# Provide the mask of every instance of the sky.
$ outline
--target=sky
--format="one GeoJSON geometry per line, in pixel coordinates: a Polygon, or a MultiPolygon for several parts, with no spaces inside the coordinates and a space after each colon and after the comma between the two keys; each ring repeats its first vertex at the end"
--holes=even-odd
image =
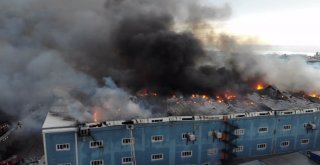
{"type": "Polygon", "coordinates": [[[222,24],[221,30],[228,33],[253,37],[256,37],[264,43],[270,45],[295,46],[300,47],[302,51],[312,51],[316,49],[320,50],[320,0],[245,0],[208,0],[208,3],[216,5],[223,5],[227,3],[232,7],[232,14],[230,19],[223,21],[222,24]]]}

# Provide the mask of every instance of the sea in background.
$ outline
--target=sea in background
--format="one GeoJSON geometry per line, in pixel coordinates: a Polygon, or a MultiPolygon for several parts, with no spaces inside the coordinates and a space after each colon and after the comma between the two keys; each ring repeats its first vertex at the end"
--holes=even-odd
{"type": "Polygon", "coordinates": [[[279,51],[272,50],[268,50],[262,51],[264,50],[260,50],[258,51],[254,51],[258,54],[269,55],[300,55],[313,56],[317,53],[315,52],[299,51],[294,51],[278,50],[279,51]]]}
{"type": "Polygon", "coordinates": [[[313,56],[318,52],[320,52],[320,46],[288,46],[270,45],[256,45],[251,47],[257,54],[272,55],[285,55],[283,54],[290,55],[300,55],[313,56]]]}

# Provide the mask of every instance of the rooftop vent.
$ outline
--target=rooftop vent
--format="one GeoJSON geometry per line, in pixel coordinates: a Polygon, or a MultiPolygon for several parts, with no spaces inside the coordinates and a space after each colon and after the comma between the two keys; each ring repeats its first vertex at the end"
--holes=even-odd
{"type": "Polygon", "coordinates": [[[79,127],[78,131],[78,135],[81,137],[88,136],[90,135],[90,129],[87,127],[79,127]]]}

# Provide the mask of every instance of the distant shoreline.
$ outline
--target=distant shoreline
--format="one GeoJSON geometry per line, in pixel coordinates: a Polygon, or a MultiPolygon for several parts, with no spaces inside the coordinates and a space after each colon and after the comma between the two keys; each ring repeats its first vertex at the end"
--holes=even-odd
{"type": "Polygon", "coordinates": [[[283,54],[290,55],[300,55],[313,56],[317,53],[316,52],[296,51],[284,51],[268,50],[266,51],[260,50],[254,52],[257,52],[255,53],[266,55],[285,55],[283,54]]]}

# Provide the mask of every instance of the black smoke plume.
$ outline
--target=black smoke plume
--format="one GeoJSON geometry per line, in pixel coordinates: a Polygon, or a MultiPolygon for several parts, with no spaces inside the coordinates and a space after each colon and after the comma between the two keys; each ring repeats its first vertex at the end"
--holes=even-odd
{"type": "Polygon", "coordinates": [[[84,41],[77,49],[84,49],[85,55],[72,59],[76,66],[89,74],[94,76],[98,80],[107,75],[110,76],[123,87],[129,89],[134,93],[145,88],[163,95],[167,95],[178,92],[184,94],[188,94],[196,92],[211,94],[227,88],[234,88],[241,80],[239,75],[235,71],[208,65],[201,65],[201,63],[207,56],[204,47],[199,39],[194,36],[192,29],[199,24],[205,22],[205,19],[222,19],[226,17],[230,11],[229,7],[219,8],[202,7],[195,3],[188,1],[184,1],[180,4],[175,1],[164,1],[161,3],[153,1],[136,0],[138,1],[107,1],[106,6],[107,13],[118,13],[107,20],[112,24],[108,35],[101,43],[91,42],[91,40],[84,41]],[[174,25],[181,23],[191,28],[180,32],[174,31],[174,25]],[[187,14],[186,18],[179,18],[179,11],[187,14]],[[203,9],[204,12],[199,12],[203,9]]]}

